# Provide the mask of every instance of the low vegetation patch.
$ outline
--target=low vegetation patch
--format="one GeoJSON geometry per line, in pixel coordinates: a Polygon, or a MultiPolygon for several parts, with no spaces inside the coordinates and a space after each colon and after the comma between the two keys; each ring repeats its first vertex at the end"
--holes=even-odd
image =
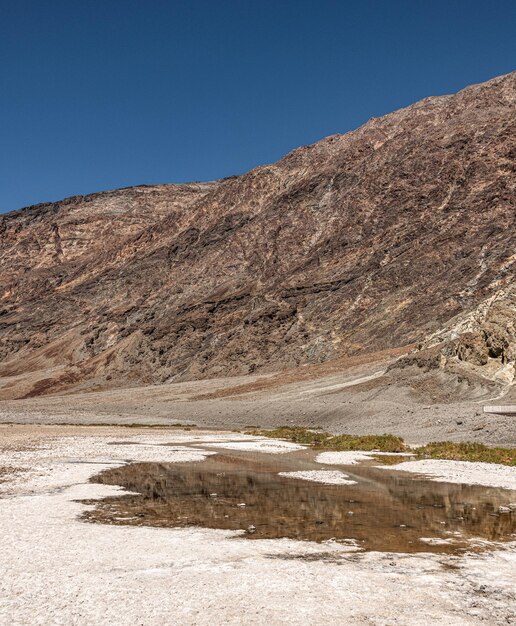
{"type": "Polygon", "coordinates": [[[285,439],[293,442],[327,450],[338,451],[354,451],[358,450],[369,451],[375,450],[385,452],[400,452],[405,451],[407,447],[402,438],[387,434],[383,435],[365,435],[361,436],[349,435],[332,435],[323,431],[309,429],[301,427],[289,427],[285,426],[272,430],[255,430],[250,434],[285,439]]]}
{"type": "MultiPolygon", "coordinates": [[[[301,427],[292,427],[285,426],[272,430],[253,429],[250,434],[283,439],[320,449],[335,451],[376,451],[396,453],[403,452],[410,452],[419,458],[495,463],[511,466],[516,466],[516,448],[489,447],[483,444],[474,443],[434,442],[415,448],[408,447],[402,438],[390,434],[378,435],[332,435],[323,431],[301,427]]],[[[394,463],[398,460],[392,457],[381,462],[385,463],[394,463]]]]}
{"type": "Polygon", "coordinates": [[[479,462],[494,463],[512,466],[516,466],[516,448],[509,448],[489,447],[483,444],[475,443],[433,442],[420,447],[414,451],[417,456],[421,458],[425,458],[479,462]]]}
{"type": "Polygon", "coordinates": [[[373,451],[372,456],[378,464],[383,465],[396,465],[407,461],[414,460],[414,457],[396,453],[390,454],[376,454],[375,455],[373,451]]]}
{"type": "Polygon", "coordinates": [[[54,426],[67,426],[84,428],[89,427],[93,428],[98,427],[121,428],[148,429],[176,429],[191,430],[197,428],[197,426],[192,424],[175,423],[169,424],[150,424],[133,422],[129,423],[109,423],[105,422],[97,423],[88,423],[88,424],[69,422],[57,422],[52,424],[54,426]]]}

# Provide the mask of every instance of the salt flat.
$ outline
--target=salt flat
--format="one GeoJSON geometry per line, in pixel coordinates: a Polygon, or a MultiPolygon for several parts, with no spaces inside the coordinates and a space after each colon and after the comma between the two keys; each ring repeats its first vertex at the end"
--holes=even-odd
{"type": "Polygon", "coordinates": [[[88,506],[77,501],[96,499],[121,492],[117,487],[88,483],[89,478],[103,469],[127,461],[198,462],[217,452],[205,442],[233,446],[236,441],[259,442],[257,438],[228,433],[174,430],[153,432],[145,429],[11,426],[0,428],[0,467],[7,468],[0,483],[0,522],[3,532],[0,552],[3,574],[0,580],[0,623],[13,624],[214,624],[331,624],[506,624],[515,619],[516,543],[501,544],[491,551],[454,556],[421,553],[413,555],[358,551],[353,545],[334,542],[313,543],[286,539],[244,541],[235,532],[195,528],[178,529],[120,526],[85,523],[77,518],[88,506]]]}

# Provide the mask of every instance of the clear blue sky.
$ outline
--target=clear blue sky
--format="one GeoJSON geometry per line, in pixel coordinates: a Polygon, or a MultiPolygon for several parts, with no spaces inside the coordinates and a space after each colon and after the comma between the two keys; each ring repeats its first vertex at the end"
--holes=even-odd
{"type": "Polygon", "coordinates": [[[243,172],[255,166],[274,161],[295,147],[359,126],[370,117],[381,115],[429,95],[447,93],[516,69],[516,0],[499,0],[157,0],[0,0],[0,212],[72,195],[137,184],[214,179],[243,172]]]}

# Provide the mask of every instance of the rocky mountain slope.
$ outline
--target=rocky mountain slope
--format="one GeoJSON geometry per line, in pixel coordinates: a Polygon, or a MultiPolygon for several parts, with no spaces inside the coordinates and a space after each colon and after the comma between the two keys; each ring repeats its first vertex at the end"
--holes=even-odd
{"type": "Polygon", "coordinates": [[[516,72],[449,96],[429,98],[379,119],[371,119],[358,130],[297,149],[273,165],[260,167],[243,175],[205,184],[144,186],[96,194],[33,207],[0,216],[0,397],[19,397],[78,389],[94,389],[270,371],[407,345],[418,348],[390,369],[391,375],[407,381],[435,369],[505,385],[514,379],[516,222],[516,72]]]}

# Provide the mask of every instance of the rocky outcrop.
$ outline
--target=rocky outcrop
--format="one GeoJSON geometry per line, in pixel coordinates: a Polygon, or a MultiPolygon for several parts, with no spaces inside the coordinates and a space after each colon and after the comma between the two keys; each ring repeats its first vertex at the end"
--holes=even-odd
{"type": "MultiPolygon", "coordinates": [[[[516,217],[514,186],[516,73],[444,97],[430,98],[379,119],[372,119],[355,132],[333,136],[290,153],[276,164],[260,167],[244,175],[206,184],[136,187],[32,207],[0,217],[0,369],[4,398],[51,392],[269,371],[419,342],[443,330],[454,317],[470,313],[514,284],[516,217]]],[[[461,360],[485,368],[492,359],[511,361],[514,347],[493,322],[447,342],[437,358],[461,360]]]]}
{"type": "Polygon", "coordinates": [[[516,376],[516,286],[512,284],[484,301],[473,311],[460,314],[448,322],[440,331],[429,336],[410,353],[399,360],[389,368],[389,375],[399,382],[401,378],[407,382],[419,378],[424,374],[428,380],[428,388],[432,388],[430,372],[435,379],[433,394],[436,398],[447,396],[449,389],[438,389],[442,379],[441,373],[445,373],[459,382],[467,383],[462,396],[469,397],[473,394],[490,396],[494,393],[501,397],[505,393],[512,395],[516,376]]]}

